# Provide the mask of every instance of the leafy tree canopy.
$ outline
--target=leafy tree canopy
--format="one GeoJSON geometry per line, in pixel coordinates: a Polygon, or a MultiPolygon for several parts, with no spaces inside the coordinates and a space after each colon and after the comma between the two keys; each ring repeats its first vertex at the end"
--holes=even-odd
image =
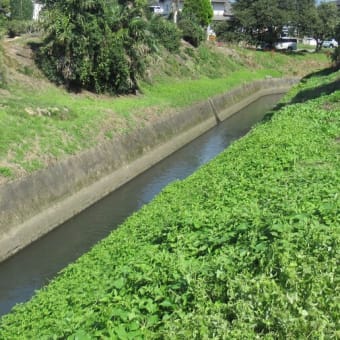
{"type": "Polygon", "coordinates": [[[314,37],[318,42],[317,49],[320,49],[324,40],[335,37],[336,27],[339,22],[339,17],[336,4],[331,2],[325,2],[317,6],[309,6],[304,11],[300,8],[300,13],[298,22],[299,34],[302,35],[314,37]]]}
{"type": "Polygon", "coordinates": [[[22,20],[32,20],[33,12],[33,4],[32,0],[10,0],[10,9],[11,13],[10,15],[11,19],[22,20]]]}
{"type": "Polygon", "coordinates": [[[10,1],[8,0],[0,0],[0,37],[2,33],[2,29],[6,20],[9,15],[10,11],[10,1]]]}
{"type": "Polygon", "coordinates": [[[184,3],[182,13],[182,17],[187,18],[191,18],[195,20],[199,24],[203,27],[207,27],[210,23],[212,19],[213,15],[213,11],[210,0],[185,0],[184,3]]]}
{"type": "Polygon", "coordinates": [[[259,40],[274,41],[282,30],[282,27],[287,24],[292,5],[290,1],[272,0],[236,0],[233,6],[234,15],[240,26],[253,40],[259,40]]]}
{"type": "Polygon", "coordinates": [[[3,17],[3,15],[7,15],[10,11],[10,0],[0,0],[0,13],[3,17]]]}
{"type": "Polygon", "coordinates": [[[340,21],[337,25],[337,26],[335,30],[335,35],[334,35],[336,40],[340,43],[340,21]]]}
{"type": "Polygon", "coordinates": [[[297,34],[301,36],[304,35],[311,36],[311,28],[313,23],[316,19],[316,5],[315,0],[294,0],[294,4],[290,19],[290,24],[297,30],[297,34]]]}
{"type": "Polygon", "coordinates": [[[248,36],[253,40],[261,40],[269,42],[273,42],[281,34],[283,26],[287,26],[291,28],[291,34],[302,36],[312,36],[322,43],[325,38],[334,36],[336,26],[339,18],[335,2],[323,2],[317,7],[314,0],[236,0],[233,5],[236,26],[242,32],[246,32],[248,36]]]}
{"type": "Polygon", "coordinates": [[[314,37],[320,41],[327,39],[333,38],[336,31],[336,27],[339,22],[339,18],[336,3],[321,3],[317,8],[317,19],[314,23],[314,37]]]}

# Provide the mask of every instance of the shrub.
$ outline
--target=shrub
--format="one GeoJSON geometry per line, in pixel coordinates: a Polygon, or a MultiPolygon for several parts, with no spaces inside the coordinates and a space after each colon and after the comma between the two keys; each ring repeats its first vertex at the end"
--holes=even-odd
{"type": "Polygon", "coordinates": [[[124,93],[133,92],[138,88],[137,79],[146,69],[146,57],[150,52],[151,41],[147,31],[147,24],[143,14],[143,3],[139,1],[131,2],[131,7],[123,4],[101,0],[93,2],[79,3],[72,0],[56,2],[52,1],[46,3],[45,17],[43,17],[43,25],[48,33],[38,54],[38,58],[41,68],[50,79],[60,84],[64,84],[71,89],[79,89],[83,88],[97,92],[103,92],[124,93]]]}
{"type": "Polygon", "coordinates": [[[203,27],[207,27],[210,23],[213,17],[213,11],[212,6],[210,0],[188,0],[184,1],[182,13],[183,17],[189,17],[193,16],[198,24],[203,27]]]}
{"type": "Polygon", "coordinates": [[[204,30],[196,21],[191,19],[193,18],[185,17],[180,19],[179,23],[179,27],[182,31],[182,36],[184,40],[188,42],[192,45],[196,47],[198,47],[205,39],[205,35],[206,35],[204,30]]]}
{"type": "Polygon", "coordinates": [[[10,38],[13,38],[17,36],[20,36],[21,34],[30,33],[34,30],[34,24],[32,21],[24,20],[9,20],[7,24],[7,33],[10,38]]]}
{"type": "Polygon", "coordinates": [[[168,50],[171,52],[175,52],[179,50],[180,45],[181,33],[175,25],[170,20],[166,20],[159,16],[154,16],[151,20],[150,29],[154,36],[156,40],[168,50]]]}

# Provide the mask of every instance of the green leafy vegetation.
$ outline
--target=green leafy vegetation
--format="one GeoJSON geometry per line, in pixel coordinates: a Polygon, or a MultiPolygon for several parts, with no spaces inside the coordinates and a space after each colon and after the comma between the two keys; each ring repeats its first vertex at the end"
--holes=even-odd
{"type": "Polygon", "coordinates": [[[30,0],[0,0],[0,36],[6,34],[12,38],[20,35],[24,33],[31,32],[37,29],[36,25],[32,22],[33,8],[33,2],[30,0]]]}
{"type": "Polygon", "coordinates": [[[0,3],[0,37],[1,37],[3,33],[3,29],[6,23],[6,20],[10,14],[10,0],[1,0],[0,3]]]}
{"type": "Polygon", "coordinates": [[[11,19],[20,20],[32,20],[33,12],[33,2],[30,0],[10,0],[10,15],[11,19]]]}
{"type": "Polygon", "coordinates": [[[38,24],[37,24],[31,20],[23,21],[25,20],[18,20],[12,19],[14,20],[9,20],[7,23],[7,35],[9,38],[13,38],[21,35],[26,33],[30,33],[37,32],[38,30],[38,24]]]}
{"type": "Polygon", "coordinates": [[[178,25],[182,32],[182,36],[184,40],[192,45],[192,46],[197,47],[202,43],[205,39],[206,34],[204,28],[201,27],[194,18],[186,17],[181,17],[181,18],[178,25]]]}
{"type": "Polygon", "coordinates": [[[245,0],[236,0],[233,5],[233,12],[235,17],[234,24],[241,29],[239,30],[246,34],[250,41],[265,41],[269,43],[273,43],[279,35],[283,27],[288,21],[288,17],[290,13],[290,5],[289,1],[269,0],[257,0],[253,1],[245,0]]]}
{"type": "MultiPolygon", "coordinates": [[[[340,66],[340,46],[338,46],[335,50],[332,56],[332,59],[334,63],[339,70],[340,66]]],[[[335,37],[335,38],[339,43],[340,41],[340,22],[339,22],[336,28],[335,37]]]]}
{"type": "Polygon", "coordinates": [[[10,169],[5,167],[0,167],[0,174],[3,176],[7,177],[11,177],[12,173],[10,169]]]}
{"type": "Polygon", "coordinates": [[[312,24],[311,34],[318,42],[317,48],[321,49],[323,41],[329,39],[334,36],[337,24],[340,24],[339,14],[337,6],[335,2],[330,2],[326,3],[322,2],[316,9],[316,17],[312,21],[311,26],[312,24]]]}
{"type": "Polygon", "coordinates": [[[68,266],[57,278],[35,295],[31,301],[17,307],[0,321],[0,339],[110,339],[160,339],[255,339],[336,339],[338,335],[339,306],[338,295],[339,225],[340,151],[340,93],[339,88],[340,72],[320,72],[313,76],[307,77],[287,95],[279,106],[271,112],[263,123],[257,125],[249,134],[185,180],[172,183],[150,203],[125,221],[123,225],[76,262],[68,266]]]}
{"type": "Polygon", "coordinates": [[[85,89],[99,93],[105,92],[116,93],[132,93],[138,88],[137,81],[138,76],[142,75],[146,67],[146,57],[150,52],[152,46],[147,29],[148,25],[144,13],[145,1],[108,1],[104,0],[96,1],[89,0],[79,3],[72,0],[64,1],[46,1],[45,14],[43,22],[46,35],[40,49],[38,59],[40,66],[49,79],[59,84],[66,84],[68,88],[74,90],[85,89]]]}
{"type": "Polygon", "coordinates": [[[213,17],[213,9],[210,0],[186,0],[183,5],[183,9],[180,15],[184,18],[191,19],[193,20],[202,27],[207,27],[210,23],[213,17]]]}
{"type": "Polygon", "coordinates": [[[3,50],[2,41],[5,30],[6,23],[7,19],[7,15],[9,14],[9,0],[1,0],[0,3],[0,88],[2,88],[5,84],[5,72],[4,67],[3,50]]]}
{"type": "Polygon", "coordinates": [[[180,45],[181,33],[174,23],[170,21],[165,19],[158,15],[154,15],[150,21],[150,30],[153,34],[156,40],[169,51],[174,53],[179,51],[180,45]]]}
{"type": "Polygon", "coordinates": [[[216,29],[217,37],[223,41],[247,41],[253,44],[264,43],[268,46],[272,47],[279,37],[286,35],[298,37],[302,39],[304,36],[313,37],[318,41],[317,50],[321,49],[323,40],[334,36],[336,27],[339,22],[339,16],[335,2],[318,2],[314,0],[257,0],[253,1],[245,0],[235,0],[233,3],[233,19],[227,22],[217,24],[216,29]]]}
{"type": "Polygon", "coordinates": [[[180,18],[178,24],[178,26],[182,32],[182,36],[184,40],[191,44],[192,46],[197,47],[206,39],[206,30],[212,19],[213,15],[213,11],[211,3],[209,0],[189,0],[184,2],[183,9],[180,14],[180,18]]]}

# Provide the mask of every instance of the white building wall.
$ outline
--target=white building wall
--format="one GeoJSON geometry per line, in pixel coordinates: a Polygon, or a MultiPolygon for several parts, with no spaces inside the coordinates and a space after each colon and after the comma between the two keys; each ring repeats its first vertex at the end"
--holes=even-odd
{"type": "Polygon", "coordinates": [[[223,16],[224,12],[224,3],[213,3],[213,10],[214,16],[223,16]]]}
{"type": "Polygon", "coordinates": [[[33,18],[31,19],[35,20],[38,20],[39,18],[39,14],[43,6],[42,4],[35,3],[33,0],[33,18]]]}

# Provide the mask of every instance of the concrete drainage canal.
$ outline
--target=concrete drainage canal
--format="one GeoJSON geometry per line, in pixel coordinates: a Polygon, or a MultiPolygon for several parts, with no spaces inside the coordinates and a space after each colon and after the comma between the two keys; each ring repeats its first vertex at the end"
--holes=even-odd
{"type": "Polygon", "coordinates": [[[252,126],[262,119],[266,112],[276,104],[282,95],[269,95],[261,98],[207,132],[151,168],[90,207],[0,264],[0,316],[9,312],[15,304],[26,301],[33,295],[35,290],[39,289],[55,276],[57,272],[89,250],[94,244],[105,237],[130,215],[147,203],[169,183],[175,180],[180,180],[191,174],[199,167],[210,160],[225,149],[235,140],[246,134],[252,126]]]}

